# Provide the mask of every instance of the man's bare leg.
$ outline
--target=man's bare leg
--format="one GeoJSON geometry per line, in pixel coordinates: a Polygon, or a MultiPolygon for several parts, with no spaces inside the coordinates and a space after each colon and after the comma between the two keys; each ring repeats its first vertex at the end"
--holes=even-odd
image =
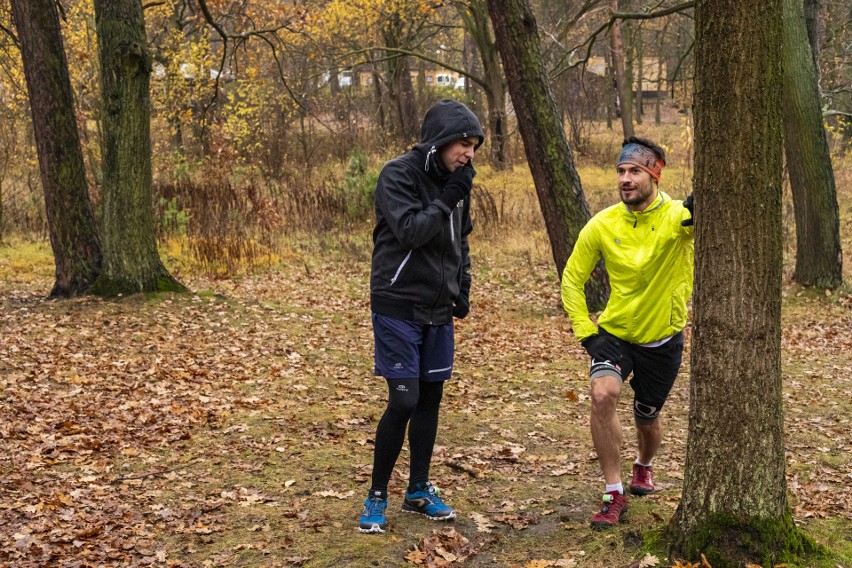
{"type": "Polygon", "coordinates": [[[593,442],[606,483],[610,485],[619,483],[621,479],[620,468],[620,450],[622,439],[621,426],[616,411],[616,407],[621,390],[622,382],[620,378],[613,376],[603,376],[591,379],[591,430],[593,442]]]}
{"type": "Polygon", "coordinates": [[[651,463],[656,454],[661,443],[662,435],[662,430],[659,417],[657,417],[652,423],[636,423],[638,447],[638,457],[640,462],[647,465],[651,463]]]}

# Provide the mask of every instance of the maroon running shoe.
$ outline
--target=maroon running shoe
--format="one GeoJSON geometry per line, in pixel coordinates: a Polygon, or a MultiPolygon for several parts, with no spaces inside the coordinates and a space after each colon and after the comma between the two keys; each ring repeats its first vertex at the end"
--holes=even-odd
{"type": "Polygon", "coordinates": [[[628,499],[626,495],[620,494],[616,491],[604,494],[600,511],[593,516],[591,522],[591,526],[602,528],[616,526],[619,522],[621,517],[628,509],[628,499]]]}
{"type": "Polygon", "coordinates": [[[641,496],[650,494],[655,491],[653,476],[652,466],[643,466],[634,462],[633,469],[632,479],[629,485],[629,490],[632,494],[641,496]]]}

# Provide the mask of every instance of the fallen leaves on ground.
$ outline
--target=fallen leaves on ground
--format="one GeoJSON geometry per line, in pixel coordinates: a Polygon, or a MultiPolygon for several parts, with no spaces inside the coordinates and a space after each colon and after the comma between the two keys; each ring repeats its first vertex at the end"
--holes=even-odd
{"type": "MultiPolygon", "coordinates": [[[[367,265],[331,260],[301,272],[295,269],[240,280],[190,283],[194,289],[215,289],[214,294],[151,298],[44,300],[50,285],[0,283],[0,522],[8,538],[0,541],[0,563],[12,565],[183,566],[254,564],[281,566],[310,564],[328,543],[345,550],[358,535],[353,528],[371,472],[372,442],[386,395],[382,382],[372,376],[372,339],[367,292],[367,265]]],[[[471,316],[457,324],[457,364],[442,407],[442,427],[432,467],[449,500],[463,502],[455,534],[427,537],[413,553],[432,554],[432,562],[482,564],[491,539],[534,538],[533,532],[559,544],[561,551],[540,557],[554,566],[572,566],[570,557],[553,560],[590,537],[587,526],[601,480],[589,437],[586,357],[568,330],[549,265],[508,266],[483,258],[489,272],[476,278],[471,316]]],[[[850,309],[821,299],[799,300],[803,305],[785,313],[783,362],[788,485],[796,523],[831,517],[852,519],[852,501],[836,498],[834,488],[849,485],[850,425],[850,309]]],[[[667,404],[666,435],[657,476],[662,492],[651,501],[658,521],[673,512],[683,474],[688,388],[685,370],[667,404]]],[[[429,526],[398,523],[381,546],[402,558],[429,526]]],[[[407,473],[400,465],[391,481],[400,489],[407,473]]],[[[627,425],[629,402],[619,409],[627,425]]]]}
{"type": "Polygon", "coordinates": [[[433,530],[431,536],[422,539],[414,550],[405,557],[411,564],[420,565],[430,568],[442,568],[464,563],[467,559],[476,554],[476,549],[472,542],[452,527],[448,527],[441,530],[433,530]]]}

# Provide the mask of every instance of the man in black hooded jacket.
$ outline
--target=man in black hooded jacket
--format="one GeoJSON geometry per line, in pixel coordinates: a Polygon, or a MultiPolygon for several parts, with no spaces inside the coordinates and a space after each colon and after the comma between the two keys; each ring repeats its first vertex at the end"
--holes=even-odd
{"type": "Polygon", "coordinates": [[[402,447],[407,425],[410,450],[410,478],[401,510],[437,520],[454,519],[455,511],[438,496],[438,489],[429,482],[429,468],[437,432],[439,407],[445,381],[451,377],[454,352],[453,317],[464,318],[469,311],[470,271],[468,236],[472,229],[469,198],[475,173],[471,161],[484,136],[478,119],[463,103],[444,99],[428,109],[421,128],[421,142],[384,166],[375,188],[376,220],[370,284],[372,319],[375,343],[375,374],[386,378],[389,393],[387,407],[377,427],[372,483],[359,524],[360,532],[385,532],[387,525],[385,514],[389,479],[402,447]]]}

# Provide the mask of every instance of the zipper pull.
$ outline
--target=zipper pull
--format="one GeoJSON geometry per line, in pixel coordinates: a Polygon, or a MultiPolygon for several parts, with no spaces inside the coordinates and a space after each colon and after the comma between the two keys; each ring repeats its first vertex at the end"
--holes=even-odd
{"type": "Polygon", "coordinates": [[[633,228],[636,228],[638,220],[637,218],[634,218],[634,223],[633,228]]]}

